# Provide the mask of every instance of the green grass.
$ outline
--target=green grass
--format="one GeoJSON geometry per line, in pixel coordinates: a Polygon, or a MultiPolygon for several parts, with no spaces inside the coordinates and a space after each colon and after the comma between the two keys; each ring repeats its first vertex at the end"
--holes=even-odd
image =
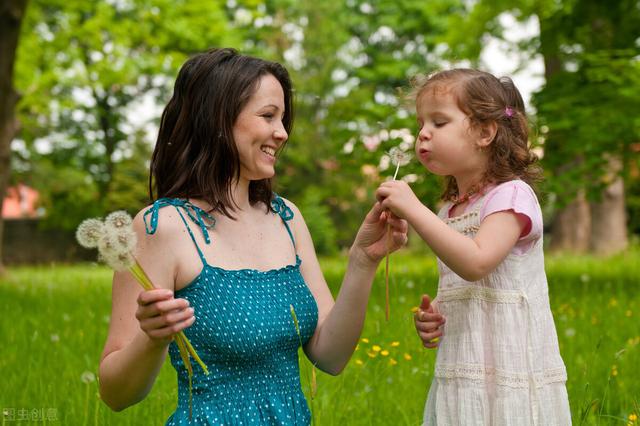
{"type": "MultiPolygon", "coordinates": [[[[12,268],[0,284],[0,331],[3,339],[0,360],[0,408],[16,418],[41,418],[43,412],[53,420],[20,423],[79,425],[123,425],[162,424],[175,408],[176,396],[175,372],[167,361],[150,395],[143,402],[120,413],[111,412],[99,399],[95,377],[108,326],[110,307],[110,271],[100,265],[12,268]]],[[[626,425],[630,414],[640,412],[640,298],[638,292],[640,277],[640,252],[636,249],[623,255],[605,260],[588,257],[547,257],[547,268],[552,305],[562,353],[569,375],[568,388],[574,424],[601,425],[626,425]]],[[[437,276],[434,258],[428,255],[394,254],[391,259],[392,289],[391,321],[384,321],[384,296],[383,267],[379,270],[369,306],[362,342],[343,374],[337,377],[318,373],[318,394],[311,403],[316,425],[419,425],[434,365],[435,352],[422,348],[414,332],[411,309],[416,306],[422,293],[436,294],[437,276]]],[[[345,266],[345,258],[321,259],[325,275],[335,295],[345,266]]],[[[303,390],[308,394],[308,361],[302,361],[303,390]]]]}

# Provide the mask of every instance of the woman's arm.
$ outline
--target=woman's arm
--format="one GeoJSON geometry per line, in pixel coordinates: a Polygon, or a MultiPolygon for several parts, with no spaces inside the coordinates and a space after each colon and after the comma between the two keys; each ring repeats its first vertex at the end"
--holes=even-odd
{"type": "Polygon", "coordinates": [[[390,251],[394,251],[406,243],[407,225],[405,221],[391,217],[387,219],[388,213],[384,213],[378,202],[367,215],[349,252],[349,260],[344,278],[335,303],[322,273],[308,229],[298,209],[288,202],[294,211],[294,230],[299,255],[302,260],[301,272],[315,299],[318,306],[318,323],[314,334],[305,347],[305,351],[310,360],[325,372],[336,375],[343,370],[351,356],[359,339],[365,318],[367,301],[378,264],[386,253],[386,222],[391,225],[393,236],[390,251]]]}
{"type": "Polygon", "coordinates": [[[483,220],[478,231],[473,239],[459,233],[448,226],[435,214],[420,202],[405,182],[400,181],[384,182],[377,191],[377,196],[383,206],[389,209],[398,216],[407,220],[426,243],[449,268],[464,279],[470,281],[476,281],[483,278],[491,272],[504,260],[516,243],[528,222],[526,216],[517,214],[512,211],[504,211],[491,214],[483,220]]]}
{"type": "MultiPolygon", "coordinates": [[[[166,248],[167,232],[159,232],[152,236],[146,235],[141,213],[134,220],[134,229],[138,237],[137,258],[157,289],[145,291],[129,272],[118,272],[114,274],[112,294],[112,311],[110,327],[100,363],[100,395],[104,402],[115,411],[119,411],[142,400],[149,392],[166,357],[168,346],[174,334],[192,324],[194,320],[193,311],[189,309],[187,300],[173,298],[175,267],[175,256],[166,248]]],[[[163,226],[170,222],[166,217],[163,226]]]]}

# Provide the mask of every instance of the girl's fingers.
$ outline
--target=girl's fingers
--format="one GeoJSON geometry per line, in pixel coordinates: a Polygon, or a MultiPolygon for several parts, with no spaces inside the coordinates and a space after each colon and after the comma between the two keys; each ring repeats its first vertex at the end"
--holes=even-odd
{"type": "Polygon", "coordinates": [[[442,332],[441,330],[437,330],[437,331],[429,333],[422,332],[418,333],[420,337],[424,344],[433,343],[435,343],[431,341],[436,338],[438,338],[442,336],[442,332]]]}
{"type": "Polygon", "coordinates": [[[415,327],[418,332],[432,332],[438,329],[441,325],[441,323],[437,322],[419,322],[417,323],[416,323],[415,327]]]}
{"type": "Polygon", "coordinates": [[[445,323],[446,321],[443,315],[437,312],[430,311],[418,310],[415,315],[414,319],[416,323],[423,322],[434,322],[445,323]]]}

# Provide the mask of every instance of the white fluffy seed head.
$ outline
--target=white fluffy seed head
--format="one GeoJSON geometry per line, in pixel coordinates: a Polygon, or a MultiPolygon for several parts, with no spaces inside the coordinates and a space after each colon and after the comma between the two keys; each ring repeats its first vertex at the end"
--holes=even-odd
{"type": "Polygon", "coordinates": [[[391,162],[394,166],[398,166],[402,167],[410,163],[412,157],[411,153],[404,151],[397,147],[393,147],[388,153],[391,162]]]}
{"type": "Polygon", "coordinates": [[[78,227],[76,231],[76,239],[80,245],[86,248],[93,248],[97,247],[100,240],[105,233],[105,226],[101,219],[93,218],[84,220],[78,227]]]}
{"type": "Polygon", "coordinates": [[[109,214],[105,219],[105,226],[120,229],[125,229],[129,228],[132,224],[132,218],[127,212],[123,210],[118,210],[120,211],[115,211],[109,214]]]}

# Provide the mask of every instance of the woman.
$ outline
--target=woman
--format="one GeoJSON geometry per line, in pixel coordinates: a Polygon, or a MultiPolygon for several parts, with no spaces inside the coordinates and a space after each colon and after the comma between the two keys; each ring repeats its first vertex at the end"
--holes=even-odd
{"type": "Polygon", "coordinates": [[[300,342],[312,363],[329,374],[340,374],[354,350],[363,325],[368,297],[377,265],[386,252],[386,226],[390,223],[392,235],[391,251],[406,243],[407,222],[387,215],[377,202],[367,215],[350,250],[349,261],[342,286],[335,303],[323,277],[305,221],[294,204],[272,193],[271,185],[277,154],[282,150],[294,122],[290,76],[280,64],[238,54],[234,49],[215,49],[189,58],[178,74],[172,98],[163,113],[157,143],[152,157],[150,189],[156,188],[158,200],[136,216],[133,223],[139,238],[136,256],[158,289],[140,292],[137,282],[127,272],[114,275],[112,319],[100,366],[100,390],[103,400],[116,411],[141,401],[150,390],[168,351],[178,374],[179,390],[178,407],[166,424],[262,424],[309,425],[310,413],[300,387],[297,353],[300,342]],[[183,329],[211,373],[207,375],[195,364],[193,382],[193,412],[190,420],[189,380],[172,337],[183,329]]]}

